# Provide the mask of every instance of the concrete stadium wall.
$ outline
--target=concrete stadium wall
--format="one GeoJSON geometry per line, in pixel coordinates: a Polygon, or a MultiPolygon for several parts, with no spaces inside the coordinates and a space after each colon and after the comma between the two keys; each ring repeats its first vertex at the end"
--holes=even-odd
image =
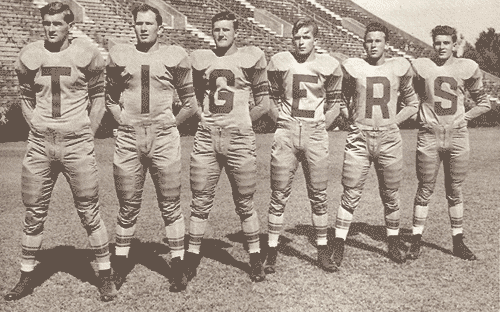
{"type": "Polygon", "coordinates": [[[275,32],[278,36],[287,37],[292,37],[292,31],[293,25],[283,20],[271,13],[266,10],[256,8],[254,12],[254,18],[257,22],[265,25],[275,32]]]}

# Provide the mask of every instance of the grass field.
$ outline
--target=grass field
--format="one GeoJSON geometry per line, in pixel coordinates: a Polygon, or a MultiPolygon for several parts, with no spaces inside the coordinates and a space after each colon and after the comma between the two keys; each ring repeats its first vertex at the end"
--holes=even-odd
{"type": "MultiPolygon", "coordinates": [[[[197,274],[184,293],[168,293],[170,274],[168,248],[163,242],[164,232],[151,179],[147,179],[136,235],[130,255],[136,264],[114,302],[100,303],[94,272],[93,256],[75,210],[69,188],[64,178],[60,176],[52,197],[43,246],[38,258],[44,271],[43,277],[33,294],[15,302],[0,301],[0,311],[320,311],[499,311],[499,243],[500,155],[499,129],[470,129],[472,154],[469,174],[464,187],[465,207],[465,241],[480,259],[469,263],[451,255],[451,233],[441,169],[431,206],[425,233],[423,253],[420,259],[401,265],[392,262],[387,258],[383,214],[374,168],[370,173],[361,203],[348,237],[344,261],[338,273],[325,273],[316,266],[316,250],[313,245],[314,234],[302,170],[297,173],[292,195],[286,210],[285,229],[282,235],[276,275],[269,275],[263,283],[252,283],[248,276],[248,256],[243,247],[239,219],[235,213],[228,181],[224,173],[219,183],[215,205],[202,246],[203,258],[197,274]]],[[[18,281],[21,230],[24,213],[20,192],[21,165],[26,142],[0,144],[0,212],[0,295],[4,295],[18,281]]],[[[118,205],[112,175],[113,139],[96,140],[100,180],[102,214],[113,242],[118,205]]],[[[405,179],[401,188],[402,232],[406,242],[411,232],[412,202],[416,189],[415,160],[416,130],[404,130],[405,179]]],[[[272,133],[257,136],[259,181],[255,200],[261,223],[262,242],[267,230],[267,209],[270,197],[269,168],[272,133]]],[[[333,224],[342,189],[340,184],[345,132],[330,132],[331,162],[329,189],[329,236],[334,237],[333,224]]],[[[182,206],[185,217],[189,217],[189,159],[193,138],[185,136],[182,140],[182,206]]]]}

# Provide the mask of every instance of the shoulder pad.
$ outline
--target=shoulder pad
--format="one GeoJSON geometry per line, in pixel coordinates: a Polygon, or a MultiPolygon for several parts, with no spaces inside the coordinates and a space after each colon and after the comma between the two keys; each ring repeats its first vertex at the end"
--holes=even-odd
{"type": "Polygon", "coordinates": [[[432,68],[430,67],[435,66],[434,62],[431,59],[427,58],[420,58],[412,60],[410,62],[416,74],[421,75],[425,72],[427,68],[432,68]]]}
{"type": "Polygon", "coordinates": [[[174,45],[163,45],[159,48],[161,55],[164,64],[169,67],[178,65],[182,61],[188,56],[188,55],[184,48],[174,45]]]}
{"type": "Polygon", "coordinates": [[[85,39],[81,38],[77,38],[72,41],[71,46],[72,44],[74,50],[72,56],[75,65],[79,67],[85,67],[90,64],[96,55],[100,54],[99,50],[89,41],[85,39]]]}
{"type": "Polygon", "coordinates": [[[267,61],[266,61],[264,52],[259,48],[254,46],[244,46],[246,47],[239,48],[237,53],[241,53],[246,55],[241,59],[240,64],[242,68],[249,68],[253,67],[262,68],[266,68],[267,64],[267,61]]]}
{"type": "Polygon", "coordinates": [[[364,68],[369,65],[367,64],[365,60],[358,58],[347,58],[342,64],[343,67],[348,74],[354,78],[358,77],[360,73],[365,71],[364,68]]]}
{"type": "Polygon", "coordinates": [[[329,74],[335,72],[336,70],[340,65],[339,61],[333,57],[328,54],[317,54],[316,56],[321,66],[320,68],[329,74]]]}
{"type": "Polygon", "coordinates": [[[21,50],[19,58],[21,63],[30,70],[35,70],[41,66],[43,61],[44,49],[44,40],[40,40],[35,42],[31,43],[26,46],[21,50]]]}
{"type": "Polygon", "coordinates": [[[457,65],[454,65],[460,68],[460,72],[462,73],[462,78],[467,79],[473,76],[476,71],[477,71],[479,66],[478,65],[474,60],[463,58],[457,58],[456,61],[457,65]]]}
{"type": "Polygon", "coordinates": [[[272,56],[269,63],[269,69],[271,70],[284,71],[294,62],[294,58],[292,54],[290,52],[286,51],[284,52],[280,52],[272,56]]]}
{"type": "Polygon", "coordinates": [[[191,53],[191,61],[192,67],[196,70],[201,71],[207,68],[217,56],[216,56],[212,50],[206,49],[199,49],[201,50],[196,50],[191,53]]]}
{"type": "Polygon", "coordinates": [[[132,59],[135,48],[133,45],[129,44],[116,44],[110,49],[109,54],[109,58],[112,59],[115,64],[120,67],[124,67],[128,64],[130,63],[130,59],[131,57],[132,59]]]}
{"type": "Polygon", "coordinates": [[[390,59],[386,60],[386,62],[392,62],[394,74],[397,76],[402,76],[406,74],[410,68],[411,66],[410,62],[406,59],[402,57],[395,57],[390,59]]]}

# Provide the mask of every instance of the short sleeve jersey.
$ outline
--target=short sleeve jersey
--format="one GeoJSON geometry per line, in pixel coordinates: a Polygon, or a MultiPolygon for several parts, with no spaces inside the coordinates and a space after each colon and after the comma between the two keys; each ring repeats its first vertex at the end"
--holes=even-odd
{"type": "Polygon", "coordinates": [[[412,83],[413,74],[410,63],[406,59],[399,57],[387,59],[382,65],[376,66],[368,64],[365,60],[357,58],[352,58],[345,60],[342,66],[344,71],[343,94],[346,100],[349,110],[349,115],[354,123],[366,126],[375,127],[388,126],[397,123],[395,118],[397,114],[398,96],[400,96],[405,104],[414,103],[417,105],[417,98],[412,83]]]}
{"type": "Polygon", "coordinates": [[[29,84],[35,93],[35,100],[36,104],[31,122],[34,128],[40,131],[51,129],[64,132],[75,131],[90,125],[90,121],[87,110],[90,104],[89,97],[89,92],[96,97],[100,96],[104,97],[104,78],[105,62],[98,49],[85,40],[75,38],[65,50],[58,52],[51,52],[44,48],[44,41],[38,41],[30,44],[21,50],[20,55],[15,65],[18,76],[30,81],[20,81],[20,84],[29,84]]]}
{"type": "MultiPolygon", "coordinates": [[[[174,95],[176,89],[181,100],[194,94],[192,81],[191,66],[188,54],[181,46],[166,46],[160,45],[159,49],[146,53],[138,51],[134,45],[114,45],[110,51],[107,69],[108,89],[116,88],[121,91],[120,104],[123,110],[121,117],[123,124],[131,126],[146,123],[163,123],[169,125],[175,125],[175,117],[172,110],[174,95]]],[[[107,105],[114,105],[113,100],[107,96],[107,105]]]]}
{"type": "Polygon", "coordinates": [[[240,48],[233,54],[219,57],[211,50],[195,50],[191,55],[194,85],[198,101],[202,106],[200,125],[212,127],[250,129],[252,125],[250,114],[250,98],[253,93],[254,98],[268,94],[268,84],[266,68],[267,64],[263,51],[256,47],[249,46],[240,48]]]}
{"type": "Polygon", "coordinates": [[[280,52],[273,56],[270,61],[268,67],[268,75],[271,87],[271,95],[275,101],[279,103],[279,113],[278,120],[297,120],[309,122],[325,122],[325,111],[333,105],[340,105],[340,100],[342,77],[342,71],[339,62],[332,57],[326,54],[316,54],[314,60],[299,63],[291,52],[280,52]]]}
{"type": "Polygon", "coordinates": [[[464,121],[465,115],[465,90],[467,89],[473,94],[484,94],[482,79],[482,74],[477,63],[472,60],[460,58],[453,58],[451,62],[439,67],[435,62],[427,58],[422,58],[411,61],[416,75],[415,88],[420,98],[421,103],[419,111],[419,120],[425,124],[431,125],[454,126],[464,121]]]}

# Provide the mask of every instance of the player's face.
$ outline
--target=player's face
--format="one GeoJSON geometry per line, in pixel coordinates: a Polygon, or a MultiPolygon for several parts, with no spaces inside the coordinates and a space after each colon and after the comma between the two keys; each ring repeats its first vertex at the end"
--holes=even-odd
{"type": "Polygon", "coordinates": [[[217,48],[230,48],[234,43],[236,36],[236,32],[234,28],[234,23],[230,20],[222,20],[216,21],[213,25],[212,34],[217,48]]]}
{"type": "Polygon", "coordinates": [[[385,51],[386,47],[386,42],[384,33],[380,31],[374,31],[372,32],[368,32],[365,37],[364,47],[368,57],[372,59],[377,59],[381,58],[385,51]]]}
{"type": "Polygon", "coordinates": [[[155,13],[151,11],[147,11],[145,12],[138,12],[136,18],[134,27],[137,39],[140,44],[154,44],[157,40],[158,36],[161,32],[161,27],[157,24],[156,17],[155,13]]]}
{"type": "Polygon", "coordinates": [[[314,27],[310,26],[300,28],[294,35],[293,39],[295,50],[298,55],[309,55],[313,50],[315,46],[316,39],[313,35],[313,28],[314,27]]]}
{"type": "Polygon", "coordinates": [[[446,60],[450,58],[452,56],[454,47],[455,47],[455,43],[453,43],[452,36],[446,35],[439,35],[434,38],[433,45],[434,49],[437,54],[437,57],[442,60],[446,60]]]}
{"type": "Polygon", "coordinates": [[[46,14],[43,18],[42,24],[44,28],[46,39],[49,43],[60,43],[67,40],[72,23],[67,23],[64,19],[64,13],[58,13],[53,15],[46,14]]]}

